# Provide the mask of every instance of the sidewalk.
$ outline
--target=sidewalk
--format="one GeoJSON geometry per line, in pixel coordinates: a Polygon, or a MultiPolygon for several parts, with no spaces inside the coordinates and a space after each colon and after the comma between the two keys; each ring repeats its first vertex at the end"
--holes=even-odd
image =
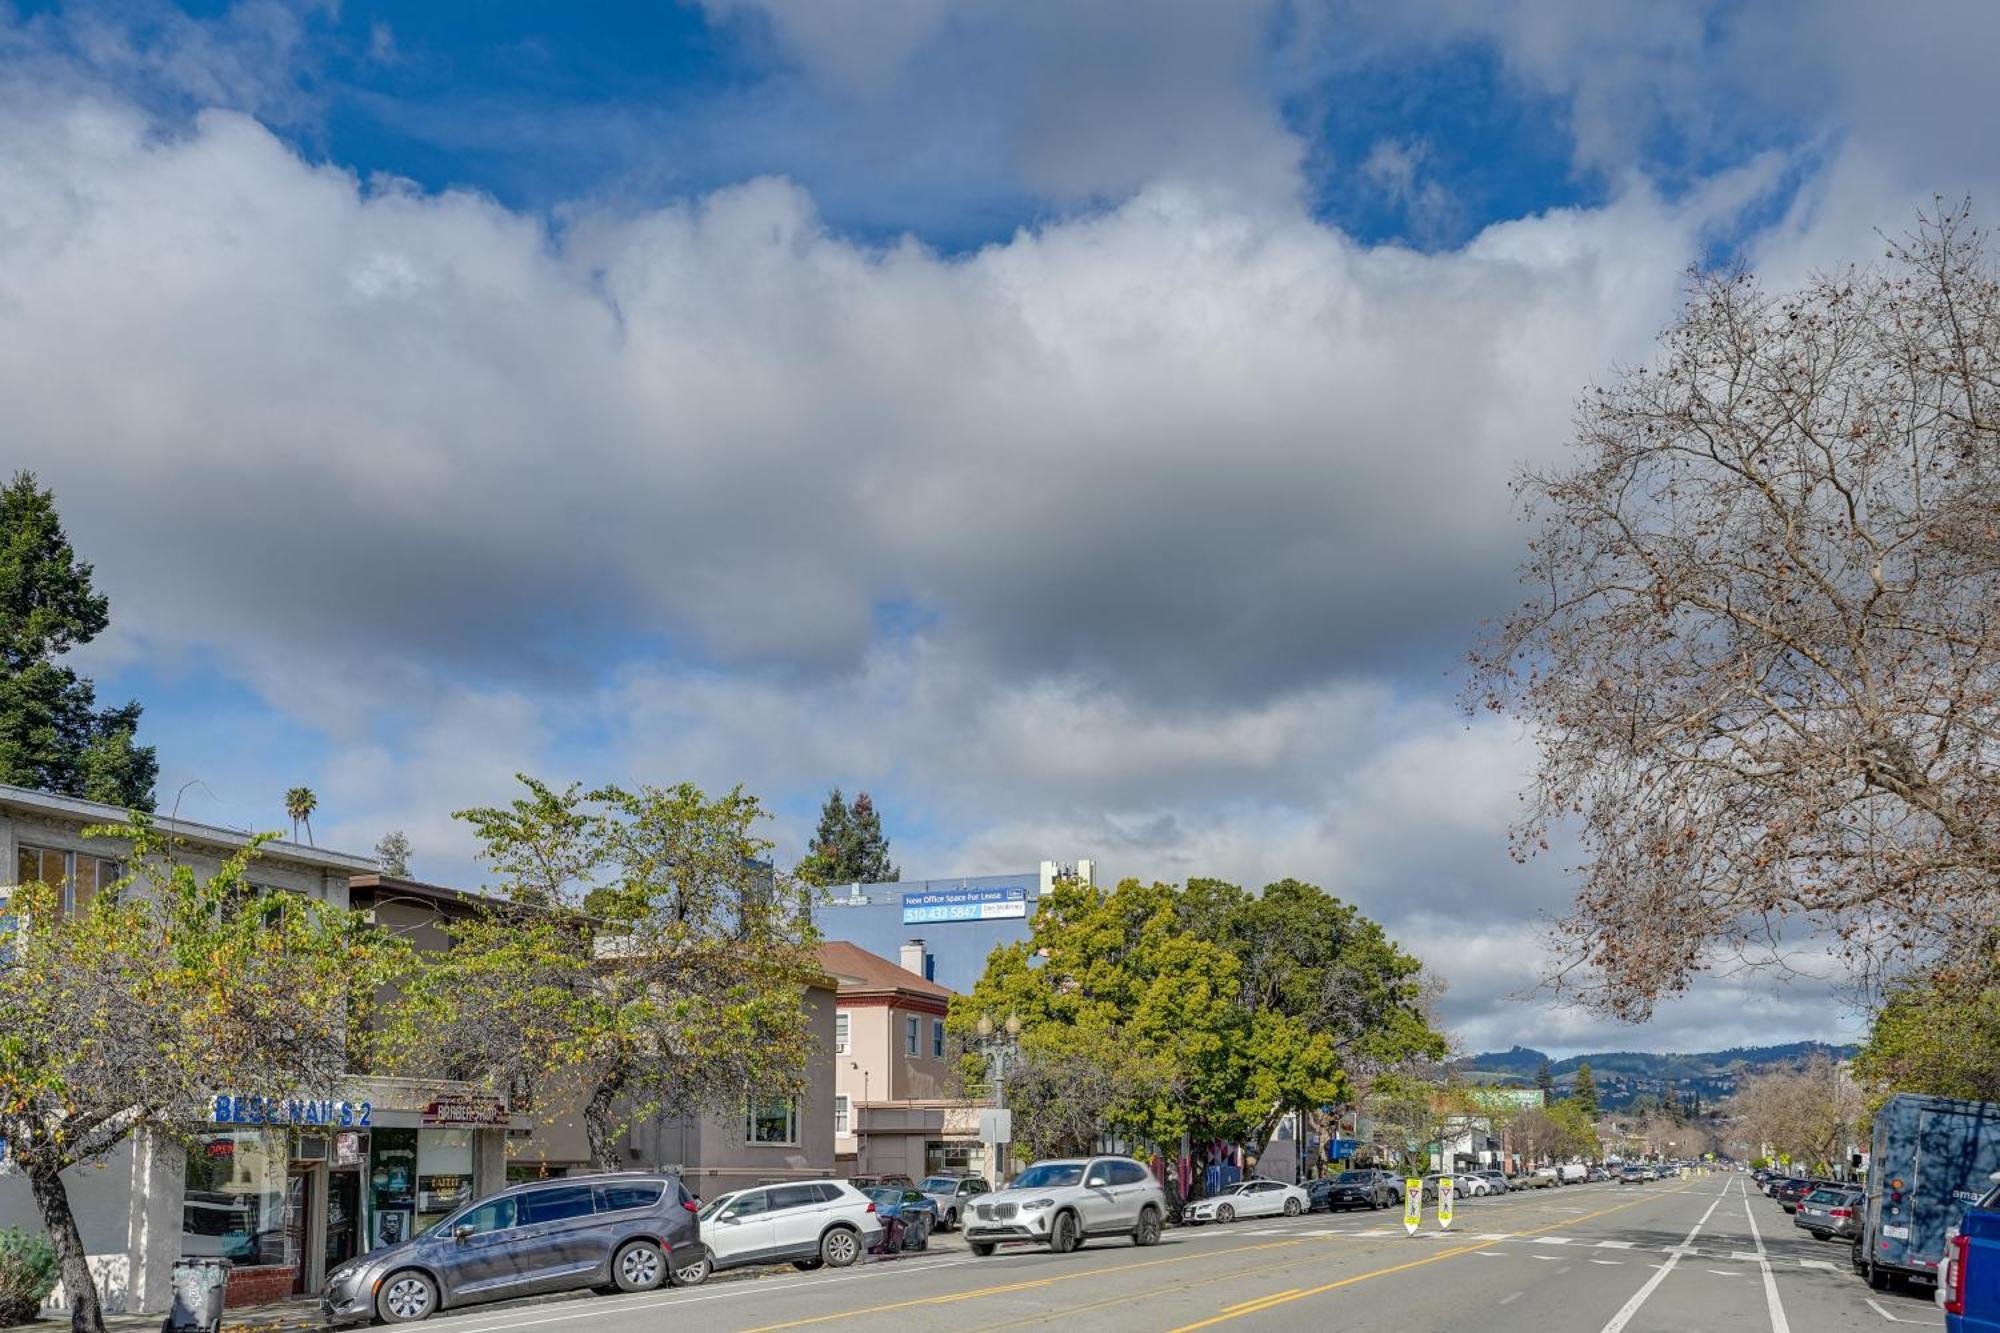
{"type": "MultiPolygon", "coordinates": [[[[316,1298],[299,1298],[268,1305],[229,1310],[225,1314],[222,1326],[224,1333],[290,1333],[295,1330],[323,1328],[316,1298]]],[[[134,1315],[107,1315],[104,1322],[107,1333],[158,1333],[165,1321],[164,1313],[134,1315]]],[[[69,1328],[69,1317],[65,1314],[44,1318],[34,1323],[1,1327],[0,1333],[61,1333],[69,1328]]]]}
{"type": "MultiPolygon", "coordinates": [[[[299,1298],[269,1305],[226,1311],[222,1327],[224,1333],[292,1333],[296,1330],[323,1329],[316,1298],[299,1298]]],[[[106,1315],[106,1333],[158,1333],[166,1319],[163,1313],[140,1315],[106,1315]]],[[[794,1271],[788,1264],[771,1267],[753,1267],[718,1273],[709,1282],[723,1283],[786,1275],[794,1271]]],[[[0,1333],[61,1333],[69,1327],[67,1316],[54,1316],[29,1324],[0,1327],[0,1333]]],[[[969,1252],[960,1233],[933,1234],[927,1252],[963,1255],[969,1252]]],[[[588,1294],[569,1292],[499,1303],[502,1307],[515,1308],[582,1299],[588,1294]]],[[[894,1263],[902,1260],[869,1255],[865,1263],[894,1263]]],[[[908,1256],[921,1262],[921,1253],[908,1256]]]]}

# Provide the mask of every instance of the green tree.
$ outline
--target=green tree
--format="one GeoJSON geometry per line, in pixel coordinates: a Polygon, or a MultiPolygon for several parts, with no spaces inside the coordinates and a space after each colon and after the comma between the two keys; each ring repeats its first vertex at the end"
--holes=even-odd
{"type": "Polygon", "coordinates": [[[849,804],[837,786],[829,791],[808,853],[795,868],[795,877],[815,885],[890,882],[898,881],[900,871],[888,858],[889,843],[882,830],[880,816],[868,792],[859,793],[849,804]]]}
{"type": "Polygon", "coordinates": [[[1594,1122],[1600,1111],[1598,1092],[1588,1061],[1581,1061],[1576,1069],[1572,1090],[1569,1100],[1575,1103],[1585,1116],[1594,1122]]]}
{"type": "Polygon", "coordinates": [[[154,748],[135,744],[140,704],[97,710],[94,684],[56,661],[73,647],[89,643],[108,625],[108,600],[93,590],[91,565],[78,559],[61,526],[50,491],[39,487],[31,473],[19,472],[0,493],[0,781],[144,811],[153,809],[157,764],[154,748]]]}
{"type": "Polygon", "coordinates": [[[408,859],[411,853],[410,841],[401,830],[392,830],[379,839],[375,850],[376,858],[383,874],[398,877],[407,877],[409,873],[408,859]]]}
{"type": "Polygon", "coordinates": [[[1918,1091],[1934,1095],[1985,1101],[2000,1100],[2000,970],[1990,961],[1972,960],[1941,966],[1903,978],[1889,988],[1854,1065],[1855,1076],[1878,1102],[1897,1091],[1918,1091]]]}
{"type": "Polygon", "coordinates": [[[1545,1103],[1554,1100],[1555,1083],[1551,1063],[1546,1058],[1541,1061],[1535,1077],[1536,1086],[1543,1092],[1545,1103]]]}
{"type": "Polygon", "coordinates": [[[218,1088],[251,1087],[275,1096],[334,1096],[367,1023],[366,1004],[407,958],[400,946],[355,915],[297,895],[255,889],[246,879],[256,845],[232,855],[205,881],[174,855],[176,846],[139,816],[130,825],[89,830],[125,842],[121,857],[134,871],[66,915],[58,886],[31,884],[21,888],[7,966],[0,967],[0,1134],[29,1187],[56,1251],[77,1330],[102,1330],[102,1310],[62,1172],[103,1160],[121,1141],[140,1129],[178,1140],[206,1118],[207,1100],[218,1088]]]}
{"type": "Polygon", "coordinates": [[[310,788],[303,786],[296,786],[287,790],[285,797],[286,810],[292,824],[292,836],[295,841],[302,823],[304,826],[309,844],[312,838],[310,820],[317,807],[317,798],[310,788]]]}
{"type": "Polygon", "coordinates": [[[482,860],[501,875],[500,896],[489,910],[447,927],[454,947],[427,962],[407,988],[409,1003],[393,1044],[410,1071],[488,1081],[528,1107],[571,1096],[581,1099],[592,1161],[605,1170],[619,1165],[617,1139],[624,1129],[655,1114],[742,1113],[747,1100],[800,1095],[812,1041],[805,989],[820,974],[806,896],[765,861],[771,845],[754,832],[765,816],[757,800],[738,789],[712,799],[694,786],[557,790],[524,776],[527,794],[505,807],[460,811],[479,836],[482,860]]]}

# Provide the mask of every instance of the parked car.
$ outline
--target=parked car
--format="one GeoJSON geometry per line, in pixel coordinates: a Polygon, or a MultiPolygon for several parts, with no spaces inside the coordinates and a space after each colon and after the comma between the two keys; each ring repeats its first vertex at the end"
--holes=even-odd
{"type": "Polygon", "coordinates": [[[848,1182],[857,1188],[864,1189],[885,1185],[890,1185],[908,1188],[915,1187],[916,1183],[910,1176],[899,1173],[885,1173],[883,1174],[867,1174],[850,1177],[848,1182]]]}
{"type": "Polygon", "coordinates": [[[988,1256],[1001,1244],[1020,1243],[1043,1244],[1057,1254],[1074,1250],[1092,1236],[1129,1236],[1136,1246],[1158,1244],[1166,1214],[1165,1192],[1146,1167],[1128,1158],[1112,1156],[1053,1160],[1034,1164],[1018,1176],[1008,1188],[979,1196],[964,1223],[964,1232],[973,1255],[988,1256]]]}
{"type": "Polygon", "coordinates": [[[849,1181],[811,1181],[757,1187],[721,1195],[700,1209],[701,1241],[707,1256],[707,1267],[697,1273],[676,1269],[676,1284],[694,1285],[714,1271],[744,1266],[788,1262],[805,1272],[825,1266],[847,1268],[881,1241],[884,1228],[875,1200],[849,1181]]]}
{"type": "Polygon", "coordinates": [[[885,1185],[871,1187],[862,1191],[874,1202],[876,1214],[883,1223],[883,1236],[877,1246],[870,1248],[875,1252],[920,1251],[928,1248],[929,1237],[940,1224],[936,1201],[918,1189],[885,1185]]]}
{"type": "Polygon", "coordinates": [[[1875,1289],[1885,1289],[1896,1274],[1934,1280],[1951,1229],[1959,1224],[1965,1210],[1986,1195],[1990,1175],[2000,1168],[2000,1104],[1898,1093],[1875,1112],[1863,1222],[1852,1254],[1855,1267],[1875,1289]]]}
{"type": "Polygon", "coordinates": [[[1308,1188],[1308,1211],[1338,1211],[1356,1208],[1382,1209],[1401,1204],[1402,1188],[1387,1172],[1373,1169],[1352,1169],[1313,1183],[1308,1188]]]}
{"type": "Polygon", "coordinates": [[[696,1205],[675,1175],[657,1173],[609,1173],[515,1186],[462,1207],[413,1238],[380,1248],[331,1271],[321,1294],[321,1314],[330,1323],[421,1321],[441,1311],[529,1294],[588,1289],[614,1292],[649,1291],[689,1274],[693,1283],[707,1276],[696,1205]]]}
{"type": "Polygon", "coordinates": [[[949,1231],[957,1228],[972,1199],[991,1191],[991,1185],[983,1178],[966,1175],[937,1175],[926,1178],[916,1187],[931,1198],[937,1207],[942,1228],[949,1231]]]}
{"type": "Polygon", "coordinates": [[[1241,1218],[1282,1215],[1297,1216],[1311,1208],[1310,1194],[1301,1187],[1263,1179],[1249,1179],[1233,1185],[1216,1195],[1184,1205],[1182,1221],[1189,1226],[1211,1221],[1225,1223],[1241,1218]]]}
{"type": "Polygon", "coordinates": [[[1816,1189],[1799,1200],[1794,1209],[1795,1226],[1808,1231],[1818,1240],[1825,1241],[1837,1237],[1851,1241],[1858,1233],[1863,1192],[1855,1188],[1836,1185],[1827,1185],[1816,1189]]]}
{"type": "Polygon", "coordinates": [[[1563,1184],[1579,1184],[1584,1183],[1589,1179],[1590,1171],[1589,1167],[1582,1163],[1573,1162],[1563,1164],[1558,1168],[1563,1184]]]}
{"type": "Polygon", "coordinates": [[[1506,1177],[1497,1171],[1480,1170],[1466,1173],[1460,1177],[1459,1190],[1467,1196],[1482,1196],[1507,1193],[1508,1188],[1506,1177]]]}
{"type": "Polygon", "coordinates": [[[1787,1179],[1772,1195],[1787,1213],[1795,1213],[1799,1201],[1823,1183],[1800,1179],[1787,1179]]]}
{"type": "Polygon", "coordinates": [[[1591,1166],[1587,1173],[1587,1180],[1593,1183],[1609,1182],[1613,1177],[1611,1171],[1601,1166],[1591,1166]]]}
{"type": "Polygon", "coordinates": [[[1949,1239],[1939,1270],[1937,1299],[1946,1314],[1946,1333],[2000,1333],[2000,1175],[1995,1175],[1996,1187],[1966,1211],[1949,1239]]]}

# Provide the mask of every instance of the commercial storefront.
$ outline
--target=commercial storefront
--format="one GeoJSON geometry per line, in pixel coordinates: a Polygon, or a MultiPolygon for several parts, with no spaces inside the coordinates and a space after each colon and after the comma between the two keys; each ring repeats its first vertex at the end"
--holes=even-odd
{"type": "Polygon", "coordinates": [[[327,1271],[358,1255],[419,1233],[465,1203],[505,1186],[505,1139],[512,1122],[503,1103],[460,1087],[374,1079],[341,1100],[300,1101],[221,1093],[212,1102],[212,1125],[189,1144],[183,1176],[181,1254],[217,1255],[232,1260],[230,1305],[249,1304],[318,1289],[327,1271]]]}

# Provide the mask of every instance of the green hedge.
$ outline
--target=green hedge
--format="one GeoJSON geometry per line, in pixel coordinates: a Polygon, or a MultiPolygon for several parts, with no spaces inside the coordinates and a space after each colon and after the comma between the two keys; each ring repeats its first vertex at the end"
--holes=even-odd
{"type": "Polygon", "coordinates": [[[57,1260],[52,1246],[46,1236],[12,1228],[0,1229],[0,1326],[25,1323],[35,1319],[44,1301],[57,1283],[57,1260]]]}

